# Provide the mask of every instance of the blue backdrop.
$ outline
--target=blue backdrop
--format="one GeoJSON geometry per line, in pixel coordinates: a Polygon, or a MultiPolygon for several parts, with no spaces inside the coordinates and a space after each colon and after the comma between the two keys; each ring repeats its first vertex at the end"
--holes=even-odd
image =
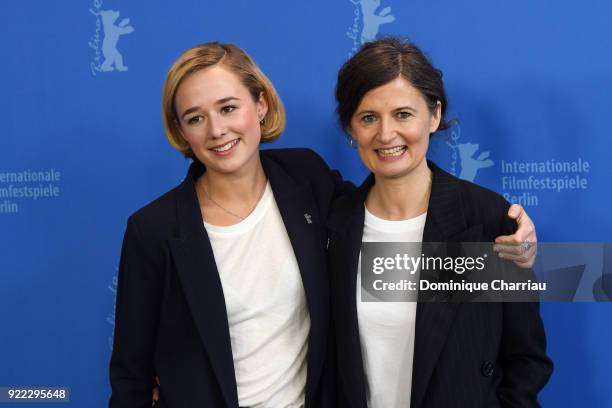
{"type": "MultiPolygon", "coordinates": [[[[71,407],[103,407],[109,395],[108,370],[114,315],[114,294],[121,241],[127,215],[180,182],[189,164],[167,145],[161,123],[161,88],[165,73],[181,52],[197,43],[216,40],[236,43],[250,53],[275,84],[287,108],[288,129],[273,147],[302,146],[312,147],[349,178],[359,183],[366,173],[336,125],[333,109],[333,88],[338,67],[365,40],[385,34],[405,35],[421,46],[444,73],[450,102],[450,113],[460,124],[433,141],[429,156],[455,174],[488,187],[525,206],[537,225],[540,241],[610,241],[612,222],[605,202],[611,199],[610,178],[609,96],[612,92],[611,3],[602,1],[541,0],[489,1],[351,0],[319,1],[148,1],[91,0],[59,2],[24,0],[3,4],[4,21],[0,29],[2,92],[0,107],[3,129],[0,139],[0,242],[2,283],[0,287],[0,386],[66,385],[72,389],[71,407]]],[[[540,398],[545,407],[612,407],[609,378],[612,371],[612,305],[608,303],[543,304],[550,353],[556,364],[554,375],[540,398]]]]}

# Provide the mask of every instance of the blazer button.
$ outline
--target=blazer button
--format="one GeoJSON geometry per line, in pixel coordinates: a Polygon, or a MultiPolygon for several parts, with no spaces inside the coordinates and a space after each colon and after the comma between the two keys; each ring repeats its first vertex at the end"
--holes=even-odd
{"type": "Polygon", "coordinates": [[[490,361],[484,362],[481,367],[481,371],[484,376],[487,377],[491,377],[493,374],[495,370],[495,366],[493,362],[490,361]]]}

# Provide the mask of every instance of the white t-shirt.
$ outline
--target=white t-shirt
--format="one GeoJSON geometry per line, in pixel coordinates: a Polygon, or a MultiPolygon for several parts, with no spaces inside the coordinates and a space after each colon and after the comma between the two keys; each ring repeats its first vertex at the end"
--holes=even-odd
{"type": "MultiPolygon", "coordinates": [[[[361,260],[360,258],[357,277],[357,311],[364,369],[365,373],[367,403],[369,408],[406,408],[410,406],[415,329],[417,302],[361,302],[361,260]]],[[[422,242],[426,213],[410,219],[398,221],[390,221],[379,218],[369,212],[366,207],[364,228],[362,242],[422,242]]]]}
{"type": "Polygon", "coordinates": [[[301,407],[304,403],[308,341],[310,322],[300,271],[286,230],[271,189],[269,182],[261,199],[250,215],[238,224],[222,227],[205,223],[221,280],[226,304],[238,393],[239,405],[256,408],[263,407],[301,407]]]}

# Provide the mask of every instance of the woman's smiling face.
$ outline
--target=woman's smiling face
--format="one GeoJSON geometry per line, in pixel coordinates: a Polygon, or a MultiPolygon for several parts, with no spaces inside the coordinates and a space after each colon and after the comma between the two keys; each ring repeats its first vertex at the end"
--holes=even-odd
{"type": "Polygon", "coordinates": [[[357,148],[364,165],[378,177],[389,178],[399,178],[409,173],[422,164],[425,158],[429,143],[430,134],[436,131],[440,122],[441,114],[441,106],[439,101],[433,113],[429,109],[422,94],[406,80],[401,76],[386,84],[368,91],[361,100],[350,122],[349,132],[357,143],[357,148]]]}
{"type": "Polygon", "coordinates": [[[208,169],[223,173],[231,173],[247,169],[258,156],[261,135],[260,121],[267,113],[267,105],[262,94],[256,102],[249,91],[235,74],[222,66],[218,65],[195,72],[187,77],[178,87],[174,101],[175,108],[181,135],[189,145],[194,154],[208,169]]]}

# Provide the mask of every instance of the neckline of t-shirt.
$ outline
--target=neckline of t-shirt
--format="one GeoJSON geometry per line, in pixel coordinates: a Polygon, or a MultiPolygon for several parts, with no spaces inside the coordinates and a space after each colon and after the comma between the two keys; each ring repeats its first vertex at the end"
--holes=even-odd
{"type": "Polygon", "coordinates": [[[402,220],[388,220],[378,217],[369,211],[364,203],[365,216],[364,225],[378,231],[390,233],[402,232],[418,230],[424,227],[427,214],[427,211],[415,217],[402,220]]]}
{"type": "Polygon", "coordinates": [[[273,199],[273,193],[269,182],[268,180],[263,194],[259,201],[251,213],[246,218],[235,224],[226,226],[213,225],[204,221],[204,226],[209,234],[216,235],[221,235],[225,236],[230,235],[236,235],[244,233],[253,228],[263,217],[273,199]]]}

